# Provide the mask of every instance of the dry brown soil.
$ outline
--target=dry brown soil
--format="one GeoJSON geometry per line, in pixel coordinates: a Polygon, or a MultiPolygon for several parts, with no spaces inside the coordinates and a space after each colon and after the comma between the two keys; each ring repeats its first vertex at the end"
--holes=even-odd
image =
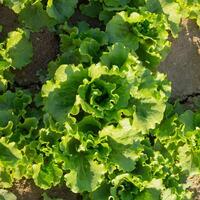
{"type": "Polygon", "coordinates": [[[179,99],[187,98],[187,96],[194,96],[200,92],[200,30],[194,21],[190,20],[182,20],[182,30],[179,35],[177,39],[172,39],[172,47],[170,52],[165,61],[161,63],[160,67],[160,71],[167,73],[169,79],[172,83],[172,97],[175,98],[181,98],[179,99]]]}
{"type": "Polygon", "coordinates": [[[43,200],[42,194],[45,192],[47,193],[49,197],[54,198],[61,198],[64,200],[80,200],[80,196],[73,193],[68,190],[67,187],[63,186],[59,186],[55,187],[50,190],[45,191],[40,189],[41,188],[36,187],[32,180],[22,180],[18,182],[15,182],[13,186],[10,190],[12,192],[16,195],[17,199],[18,200],[43,200]]]}

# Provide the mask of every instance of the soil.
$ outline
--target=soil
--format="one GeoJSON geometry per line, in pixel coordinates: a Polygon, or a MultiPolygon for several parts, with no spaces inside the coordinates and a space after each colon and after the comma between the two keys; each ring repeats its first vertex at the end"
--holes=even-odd
{"type": "Polygon", "coordinates": [[[15,29],[20,26],[19,25],[18,19],[14,12],[6,7],[5,7],[0,4],[0,25],[3,25],[3,30],[1,34],[0,32],[0,41],[6,36],[8,32],[15,30],[15,29]]]}
{"type": "Polygon", "coordinates": [[[169,79],[172,83],[172,98],[178,98],[182,99],[187,98],[187,96],[198,94],[200,93],[200,30],[194,21],[190,20],[182,20],[182,30],[179,35],[177,39],[172,39],[172,47],[170,52],[165,61],[161,63],[160,67],[160,71],[166,73],[169,79]]]}
{"type": "Polygon", "coordinates": [[[193,200],[200,200],[200,175],[196,176],[198,175],[194,176],[191,176],[188,180],[188,181],[191,185],[189,189],[194,193],[193,198],[193,200]]]}
{"type": "MultiPolygon", "coordinates": [[[[33,51],[34,49],[33,55],[32,62],[25,67],[21,70],[13,70],[13,71],[15,75],[15,79],[16,85],[21,87],[39,89],[40,84],[41,80],[39,79],[38,72],[43,70],[43,71],[47,69],[47,66],[50,61],[55,59],[57,55],[59,52],[59,40],[58,36],[53,33],[49,31],[45,29],[38,32],[31,33],[30,38],[31,41],[33,46],[33,51]]],[[[17,16],[14,12],[6,7],[5,7],[0,4],[0,25],[3,25],[3,31],[1,36],[0,34],[0,40],[4,38],[9,32],[14,30],[18,27],[20,26],[17,16]]]]}
{"type": "Polygon", "coordinates": [[[41,199],[42,191],[42,190],[35,186],[32,181],[24,180],[22,180],[14,183],[12,188],[10,189],[9,190],[15,194],[17,198],[17,199],[22,200],[39,200],[41,199]]]}
{"type": "Polygon", "coordinates": [[[33,51],[34,49],[33,55],[32,62],[25,67],[21,70],[16,70],[14,71],[15,75],[15,80],[17,84],[18,85],[24,87],[37,86],[35,85],[40,86],[40,82],[41,80],[39,79],[38,72],[43,70],[43,71],[47,69],[48,63],[52,60],[54,60],[59,52],[59,44],[58,35],[57,37],[54,33],[47,31],[49,30],[44,29],[44,30],[35,33],[31,33],[31,40],[33,47],[33,51]]]}
{"type": "Polygon", "coordinates": [[[17,182],[15,182],[13,186],[9,191],[13,192],[16,195],[17,199],[18,200],[43,200],[43,194],[46,193],[49,197],[54,198],[60,198],[64,200],[80,200],[80,196],[71,192],[66,186],[58,186],[46,191],[43,190],[37,187],[32,180],[26,180],[24,179],[17,182]]]}

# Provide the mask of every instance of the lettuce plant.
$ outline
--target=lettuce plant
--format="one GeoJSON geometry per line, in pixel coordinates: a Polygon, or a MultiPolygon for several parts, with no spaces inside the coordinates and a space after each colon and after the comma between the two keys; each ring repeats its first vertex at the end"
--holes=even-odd
{"type": "Polygon", "coordinates": [[[126,51],[123,45],[119,44],[111,48],[110,52],[103,53],[102,63],[94,64],[87,68],[85,68],[81,65],[76,66],[72,65],[62,65],[56,70],[54,78],[46,82],[42,90],[42,96],[44,99],[44,110],[46,114],[46,120],[53,130],[62,134],[60,143],[55,144],[55,160],[58,164],[62,164],[62,169],[66,171],[64,176],[67,186],[71,188],[73,192],[91,192],[97,189],[104,180],[106,175],[116,169],[128,172],[134,170],[137,161],[143,154],[143,148],[141,142],[144,138],[144,134],[162,120],[165,107],[170,91],[170,86],[164,75],[159,73],[153,74],[147,69],[143,67],[137,59],[126,51]],[[123,58],[124,62],[112,63],[113,55],[119,46],[124,50],[123,58]],[[109,58],[110,60],[108,67],[103,63],[107,63],[109,58]]]}
{"type": "MultiPolygon", "coordinates": [[[[82,112],[86,114],[102,120],[105,123],[115,123],[124,117],[131,118],[133,127],[139,131],[143,131],[153,127],[161,121],[165,107],[165,103],[170,92],[170,88],[166,80],[164,75],[158,73],[154,75],[147,69],[141,66],[141,65],[134,56],[125,52],[124,57],[124,63],[119,62],[119,66],[115,65],[108,67],[101,63],[91,65],[89,68],[84,68],[83,66],[63,65],[57,69],[54,79],[47,82],[43,87],[42,94],[45,104],[44,109],[52,118],[58,122],[63,122],[71,115],[75,116],[82,112]],[[146,120],[151,119],[152,121],[146,120]]],[[[109,53],[102,58],[104,63],[106,59],[112,53],[109,53]]],[[[114,45],[113,48],[117,48],[114,45]]]]}
{"type": "Polygon", "coordinates": [[[167,28],[166,23],[164,16],[151,13],[147,12],[140,13],[134,12],[130,13],[123,11],[118,13],[107,23],[106,27],[106,31],[108,35],[110,44],[111,43],[121,42],[122,43],[133,52],[136,52],[139,58],[143,63],[146,66],[151,69],[154,69],[158,65],[165,55],[170,45],[169,41],[167,40],[168,36],[167,28]]]}

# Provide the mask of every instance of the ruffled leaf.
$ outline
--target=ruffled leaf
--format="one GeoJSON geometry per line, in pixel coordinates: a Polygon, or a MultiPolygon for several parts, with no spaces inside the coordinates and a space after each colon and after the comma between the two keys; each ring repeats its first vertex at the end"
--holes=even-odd
{"type": "Polygon", "coordinates": [[[37,1],[33,3],[32,2],[28,2],[24,8],[21,11],[19,15],[19,19],[25,26],[25,27],[30,29],[33,31],[38,31],[42,28],[49,27],[53,26],[54,22],[48,15],[46,11],[43,8],[43,6],[41,2],[39,1],[37,1]]]}
{"type": "Polygon", "coordinates": [[[55,186],[60,183],[60,179],[61,179],[63,173],[62,171],[56,164],[52,163],[45,164],[43,165],[39,163],[40,164],[37,164],[33,165],[33,177],[35,184],[39,186],[40,188],[44,189],[48,189],[52,187],[53,186],[55,186]]]}
{"type": "Polygon", "coordinates": [[[83,79],[87,77],[87,70],[86,70],[81,67],[77,67],[68,65],[62,65],[56,72],[56,74],[55,83],[51,82],[47,82],[47,84],[43,86],[42,92],[44,97],[48,97],[45,101],[45,110],[49,113],[50,113],[52,117],[58,121],[64,121],[71,110],[75,102],[78,88],[81,83],[82,83],[83,79]],[[52,85],[55,84],[54,88],[52,85]]]}
{"type": "Polygon", "coordinates": [[[6,43],[6,47],[3,53],[4,53],[3,56],[7,62],[9,62],[12,67],[20,69],[30,63],[33,55],[33,50],[31,42],[29,40],[29,34],[28,32],[21,29],[16,29],[18,30],[9,33],[8,36],[6,43]]]}

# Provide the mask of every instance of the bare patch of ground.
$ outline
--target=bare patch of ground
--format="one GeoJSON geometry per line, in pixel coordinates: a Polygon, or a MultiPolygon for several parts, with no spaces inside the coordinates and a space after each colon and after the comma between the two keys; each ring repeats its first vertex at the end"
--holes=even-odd
{"type": "Polygon", "coordinates": [[[66,186],[59,186],[52,188],[53,189],[47,191],[48,195],[53,198],[58,198],[58,197],[63,199],[64,200],[80,200],[82,199],[80,195],[72,193],[66,186]]]}
{"type": "MultiPolygon", "coordinates": [[[[55,59],[59,51],[59,41],[58,36],[51,32],[46,29],[44,29],[39,32],[31,33],[31,35],[30,39],[32,43],[34,52],[33,51],[33,55],[32,62],[25,67],[21,70],[14,70],[16,84],[19,86],[26,87],[32,87],[34,83],[35,84],[38,84],[40,80],[39,79],[37,75],[38,71],[42,70],[46,70],[48,64],[51,60],[55,59]]],[[[10,9],[0,4],[0,25],[3,25],[3,30],[1,34],[0,32],[0,41],[4,39],[9,32],[14,30],[20,26],[17,15],[10,9]]]]}
{"type": "Polygon", "coordinates": [[[17,200],[43,200],[42,194],[45,192],[49,197],[54,198],[60,198],[64,200],[79,200],[82,198],[78,195],[73,193],[65,186],[58,186],[46,191],[43,190],[37,187],[32,180],[26,180],[24,179],[14,183],[13,187],[10,189],[8,190],[15,194],[17,198],[17,200]]]}
{"type": "Polygon", "coordinates": [[[24,86],[28,87],[34,84],[38,84],[39,83],[39,79],[37,75],[38,71],[42,70],[46,70],[49,62],[55,59],[59,51],[59,41],[57,36],[53,33],[48,31],[49,30],[44,29],[44,30],[35,33],[31,33],[31,40],[33,47],[33,55],[32,62],[22,69],[20,70],[14,70],[16,83],[20,86],[24,86]]]}
{"type": "Polygon", "coordinates": [[[0,4],[0,26],[1,24],[3,26],[3,30],[1,34],[0,32],[0,40],[4,38],[7,34],[9,32],[15,30],[18,26],[19,28],[19,24],[17,16],[13,11],[6,7],[0,4]]]}
{"type": "Polygon", "coordinates": [[[17,199],[22,200],[40,200],[41,198],[41,196],[43,192],[39,188],[34,185],[32,181],[25,180],[21,180],[21,181],[16,182],[12,185],[14,186],[9,190],[12,192],[16,195],[17,199]]]}
{"type": "Polygon", "coordinates": [[[199,176],[197,175],[189,177],[188,181],[191,185],[189,189],[194,193],[193,198],[193,200],[200,200],[200,174],[199,176]]]}
{"type": "Polygon", "coordinates": [[[190,20],[182,20],[182,30],[179,35],[177,39],[172,39],[172,48],[170,52],[165,61],[161,63],[160,68],[161,72],[167,73],[169,79],[172,83],[172,98],[185,98],[186,96],[195,94],[200,92],[200,30],[194,21],[190,20]]]}

